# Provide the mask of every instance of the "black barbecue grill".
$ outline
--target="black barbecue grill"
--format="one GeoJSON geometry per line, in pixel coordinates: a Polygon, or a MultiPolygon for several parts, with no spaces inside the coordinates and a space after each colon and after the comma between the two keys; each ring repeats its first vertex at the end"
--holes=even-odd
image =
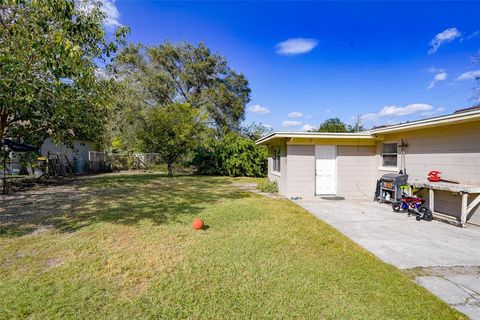
{"type": "Polygon", "coordinates": [[[391,202],[400,200],[402,195],[401,186],[407,185],[408,175],[399,173],[389,173],[382,176],[377,182],[377,186],[375,196],[375,201],[384,202],[391,202]]]}

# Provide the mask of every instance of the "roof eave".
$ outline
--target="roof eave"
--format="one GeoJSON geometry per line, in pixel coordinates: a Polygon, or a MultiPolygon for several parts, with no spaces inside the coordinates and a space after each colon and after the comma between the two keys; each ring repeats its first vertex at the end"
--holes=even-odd
{"type": "Polygon", "coordinates": [[[275,132],[271,134],[264,137],[254,142],[258,145],[265,144],[270,141],[277,139],[288,138],[301,138],[324,139],[360,139],[373,140],[374,138],[368,133],[325,133],[311,132],[313,133],[307,132],[275,132]]]}
{"type": "Polygon", "coordinates": [[[390,133],[411,130],[420,129],[445,125],[466,122],[475,121],[480,120],[480,112],[477,110],[458,114],[454,114],[422,120],[406,123],[394,125],[376,129],[371,129],[371,134],[377,134],[390,133]]]}

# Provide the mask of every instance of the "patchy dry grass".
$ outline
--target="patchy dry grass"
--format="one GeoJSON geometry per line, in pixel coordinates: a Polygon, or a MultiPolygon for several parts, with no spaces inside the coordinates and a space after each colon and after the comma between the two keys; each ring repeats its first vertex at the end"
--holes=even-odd
{"type": "Polygon", "coordinates": [[[464,317],[414,283],[397,269],[383,263],[328,226],[286,199],[270,199],[239,189],[234,185],[245,180],[216,177],[179,176],[172,179],[159,174],[131,174],[101,177],[75,184],[64,196],[64,200],[41,201],[41,195],[28,197],[19,204],[9,200],[0,212],[0,265],[0,318],[132,319],[185,318],[275,318],[386,319],[454,319],[464,317]],[[201,216],[210,228],[204,231],[195,231],[190,227],[194,216],[201,216]]]}

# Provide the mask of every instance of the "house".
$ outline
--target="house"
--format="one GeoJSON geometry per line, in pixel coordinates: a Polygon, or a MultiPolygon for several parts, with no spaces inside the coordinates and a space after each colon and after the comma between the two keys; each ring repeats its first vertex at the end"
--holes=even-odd
{"type": "MultiPolygon", "coordinates": [[[[72,148],[62,143],[57,144],[53,142],[50,138],[44,140],[40,149],[40,152],[43,157],[48,157],[52,155],[59,155],[68,158],[71,164],[75,164],[75,173],[83,173],[86,169],[86,161],[95,162],[92,158],[92,151],[98,151],[99,149],[92,142],[84,140],[80,140],[76,139],[72,141],[72,148]]],[[[94,152],[93,157],[94,155],[99,152],[94,152]]]]}
{"type": "Polygon", "coordinates": [[[421,195],[426,198],[430,207],[437,213],[459,220],[480,223],[480,214],[474,215],[479,210],[480,193],[480,109],[471,108],[457,111],[453,114],[416,121],[380,127],[368,131],[356,133],[284,132],[276,132],[258,140],[257,144],[268,146],[269,151],[268,166],[268,176],[270,180],[277,181],[280,194],[289,197],[313,198],[320,195],[334,195],[349,198],[373,198],[377,179],[388,172],[399,172],[402,166],[401,161],[405,158],[405,166],[411,183],[426,183],[427,174],[433,170],[441,171],[443,178],[460,182],[454,189],[441,190],[434,186],[422,191],[421,195]],[[405,145],[403,158],[399,147],[403,141],[405,145]]]}
{"type": "Polygon", "coordinates": [[[40,149],[41,156],[47,157],[49,153],[52,154],[61,154],[67,156],[71,161],[75,158],[82,158],[88,160],[89,151],[97,150],[92,142],[81,140],[75,140],[72,142],[73,148],[71,148],[66,145],[61,143],[59,144],[54,143],[50,138],[46,138],[43,142],[40,149]]]}
{"type": "MultiPolygon", "coordinates": [[[[75,172],[80,173],[84,172],[86,161],[89,160],[90,154],[91,151],[98,150],[91,141],[77,140],[72,141],[72,148],[62,143],[56,144],[50,138],[46,138],[43,142],[39,150],[41,156],[46,158],[55,155],[59,155],[63,160],[65,156],[71,164],[75,164],[75,172]]],[[[12,153],[7,165],[8,169],[13,173],[17,173],[21,172],[24,166],[21,161],[20,153],[12,153]]]]}

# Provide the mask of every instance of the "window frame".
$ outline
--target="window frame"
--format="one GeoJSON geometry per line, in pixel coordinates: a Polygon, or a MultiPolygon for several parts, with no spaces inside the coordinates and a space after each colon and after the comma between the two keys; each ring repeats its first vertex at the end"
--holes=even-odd
{"type": "Polygon", "coordinates": [[[281,147],[278,145],[277,145],[273,147],[272,162],[272,172],[276,173],[280,173],[281,169],[281,147]]]}
{"type": "Polygon", "coordinates": [[[398,168],[398,142],[394,141],[388,141],[386,142],[382,142],[381,147],[381,156],[382,160],[381,167],[384,168],[398,168]],[[395,156],[395,165],[386,165],[385,162],[384,155],[391,156],[395,156]],[[384,146],[387,145],[392,145],[395,144],[396,148],[396,149],[395,153],[391,152],[384,152],[384,146]]]}

